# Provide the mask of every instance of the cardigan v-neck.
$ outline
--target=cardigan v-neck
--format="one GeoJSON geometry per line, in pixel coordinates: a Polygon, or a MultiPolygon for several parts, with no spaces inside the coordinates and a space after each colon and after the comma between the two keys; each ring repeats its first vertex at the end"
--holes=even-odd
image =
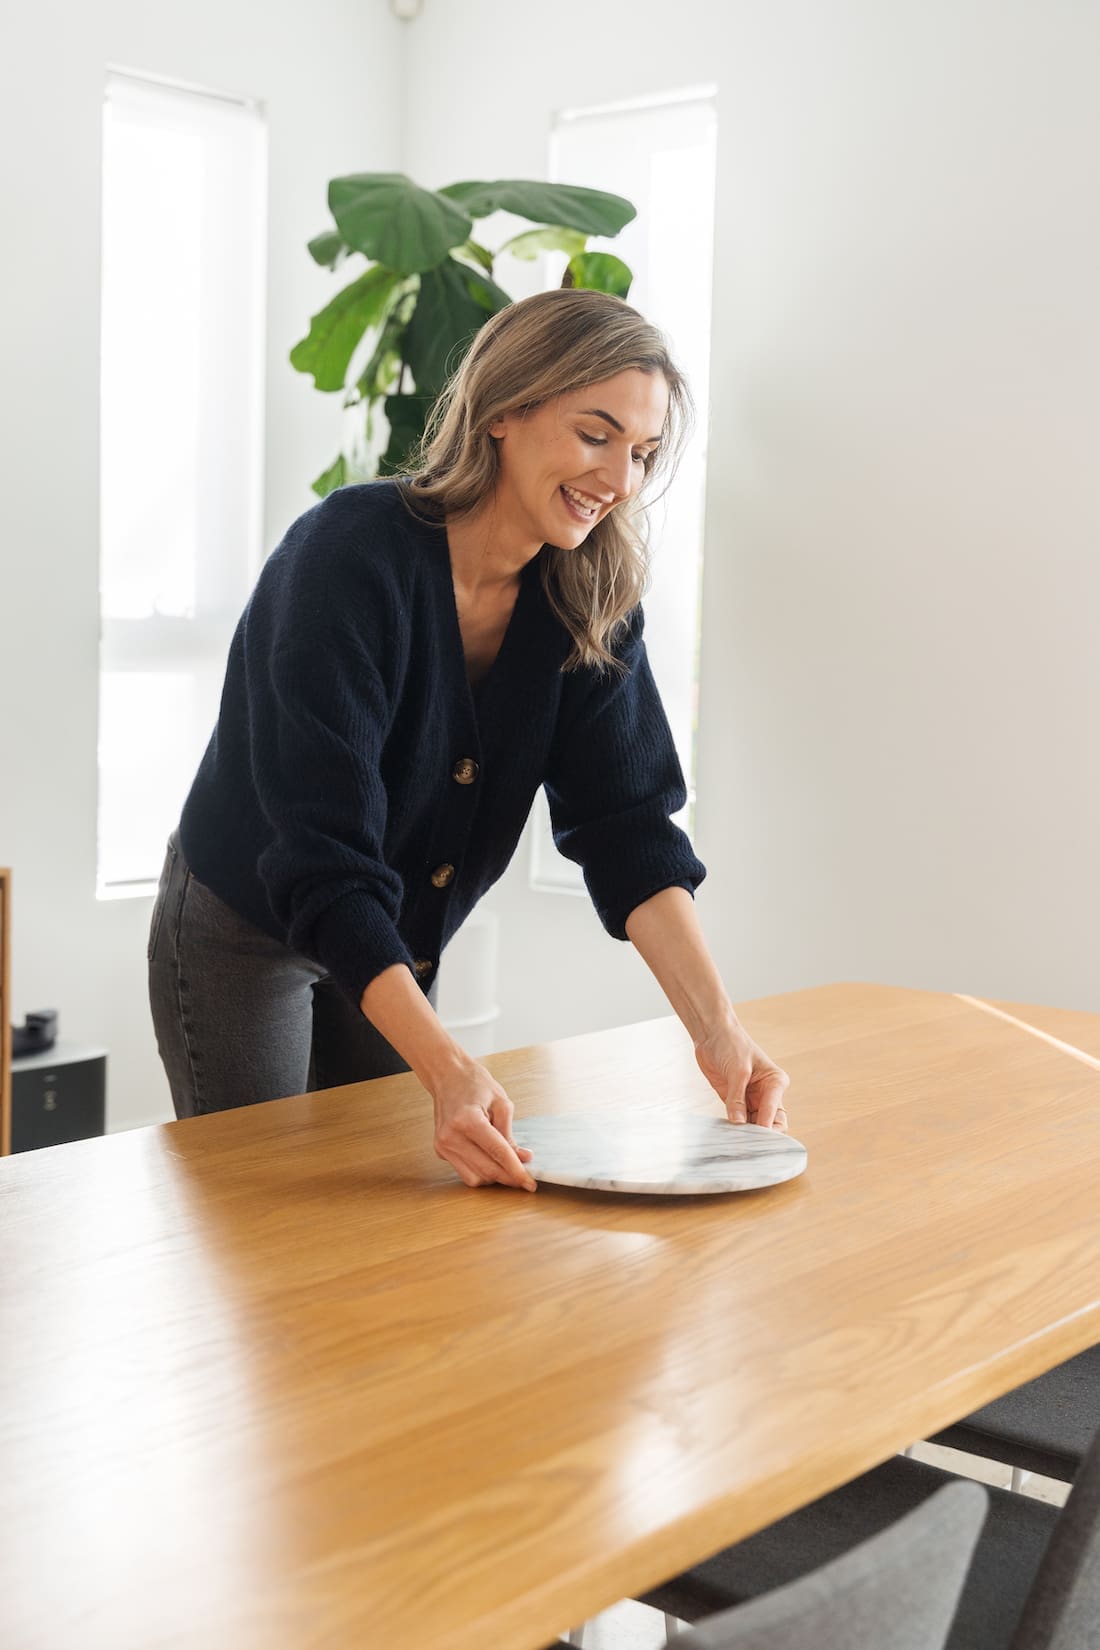
{"type": "Polygon", "coordinates": [[[528,609],[533,588],[539,582],[538,557],[527,563],[520,572],[518,589],[511,613],[494,657],[487,670],[474,682],[469,677],[449,548],[446,542],[446,532],[442,529],[448,582],[451,599],[450,608],[453,618],[453,627],[462,659],[463,675],[474,706],[475,714],[483,691],[494,675],[501,657],[514,643],[515,636],[522,633],[528,621],[528,609]]]}

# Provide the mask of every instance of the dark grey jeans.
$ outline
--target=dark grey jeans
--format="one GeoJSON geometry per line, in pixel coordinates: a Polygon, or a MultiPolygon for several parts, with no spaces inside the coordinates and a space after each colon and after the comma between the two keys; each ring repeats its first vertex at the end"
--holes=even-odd
{"type": "Polygon", "coordinates": [[[241,918],[196,879],[184,860],[176,832],[170,839],[153,912],[148,947],[150,1002],[159,1051],[169,1079],[176,1116],[182,1118],[407,1071],[407,1064],[316,963],[296,953],[241,918]]]}

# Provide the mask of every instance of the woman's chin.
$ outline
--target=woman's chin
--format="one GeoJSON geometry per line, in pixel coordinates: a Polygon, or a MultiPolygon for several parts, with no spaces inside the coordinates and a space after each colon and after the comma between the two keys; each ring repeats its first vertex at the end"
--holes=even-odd
{"type": "Polygon", "coordinates": [[[553,536],[547,536],[544,542],[553,547],[565,551],[572,551],[580,548],[589,536],[591,528],[577,528],[572,533],[564,532],[559,527],[553,536]]]}

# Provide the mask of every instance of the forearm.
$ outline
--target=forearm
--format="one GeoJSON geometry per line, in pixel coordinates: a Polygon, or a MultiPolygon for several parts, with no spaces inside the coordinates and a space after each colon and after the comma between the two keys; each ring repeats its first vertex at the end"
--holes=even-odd
{"type": "Polygon", "coordinates": [[[690,895],[681,888],[664,889],[634,909],[625,923],[627,935],[648,964],[693,1041],[697,1064],[725,1105],[731,1121],[740,1124],[747,1121],[786,1132],[787,1125],[784,1098],[790,1078],[756,1045],[738,1020],[702,934],[690,895]]]}
{"type": "Polygon", "coordinates": [[[385,969],[368,984],[360,1000],[361,1011],[406,1062],[428,1090],[434,1094],[447,1078],[473,1065],[472,1057],[450,1036],[407,967],[400,963],[385,969]]]}
{"type": "Polygon", "coordinates": [[[720,1027],[737,1024],[735,1012],[705,941],[692,898],[683,888],[666,888],[633,909],[626,922],[626,934],[652,971],[673,1008],[696,1044],[720,1027]]]}

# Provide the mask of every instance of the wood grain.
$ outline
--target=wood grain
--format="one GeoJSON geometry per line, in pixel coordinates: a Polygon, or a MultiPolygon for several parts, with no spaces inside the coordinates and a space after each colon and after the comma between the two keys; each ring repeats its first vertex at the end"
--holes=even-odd
{"type": "MultiPolygon", "coordinates": [[[[427,1097],[407,1076],[14,1157],[1,1166],[0,1404],[0,1642],[29,1650],[155,1650],[334,1650],[375,1643],[394,1650],[535,1650],[565,1628],[781,1515],[1100,1338],[1100,1075],[1055,1046],[957,996],[845,984],[740,1005],[744,1023],[791,1075],[792,1130],[810,1151],[806,1175],[769,1191],[712,1199],[647,1199],[543,1188],[535,1195],[463,1188],[432,1152],[427,1097]]],[[[677,1022],[668,1019],[492,1057],[488,1062],[522,1112],[599,1110],[629,1120],[636,1111],[718,1109],[677,1022]]]]}

